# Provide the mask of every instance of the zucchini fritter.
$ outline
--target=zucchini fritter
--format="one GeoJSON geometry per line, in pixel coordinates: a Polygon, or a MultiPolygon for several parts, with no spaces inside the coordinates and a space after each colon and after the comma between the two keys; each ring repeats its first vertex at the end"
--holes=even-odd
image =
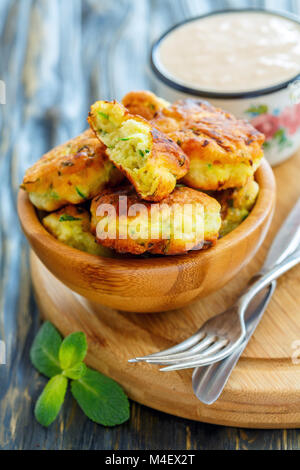
{"type": "Polygon", "coordinates": [[[95,137],[90,129],[79,136],[55,148],[46,154],[30,168],[27,170],[21,187],[28,192],[31,202],[38,208],[49,212],[60,208],[69,203],[78,204],[97,195],[104,188],[107,183],[116,184],[120,182],[123,178],[121,174],[113,165],[109,160],[105,152],[105,147],[95,137]]]}
{"type": "Polygon", "coordinates": [[[218,200],[221,205],[222,226],[221,227],[220,236],[223,237],[237,228],[249,215],[256,201],[259,191],[259,186],[252,177],[245,186],[239,189],[230,189],[223,191],[214,193],[214,197],[218,200]]]}
{"type": "Polygon", "coordinates": [[[91,230],[103,246],[111,248],[120,253],[130,253],[136,255],[147,253],[158,255],[177,255],[184,254],[191,250],[200,250],[214,245],[217,241],[221,224],[220,205],[216,200],[203,193],[184,187],[177,187],[173,193],[159,203],[152,203],[141,201],[131,185],[115,190],[107,190],[91,202],[91,230]],[[113,214],[108,212],[107,207],[114,208],[113,214]]]}
{"type": "Polygon", "coordinates": [[[63,243],[79,250],[95,255],[107,257],[112,257],[112,252],[106,248],[98,244],[94,236],[90,230],[90,215],[86,210],[78,206],[69,205],[57,212],[52,213],[43,218],[42,222],[46,229],[56,238],[63,243]]]}
{"type": "Polygon", "coordinates": [[[151,124],[141,117],[129,113],[124,106],[116,102],[97,101],[92,107],[88,120],[97,137],[107,146],[106,152],[110,159],[127,177],[131,181],[141,198],[150,201],[160,201],[169,195],[175,188],[177,179],[183,178],[187,174],[189,166],[189,160],[177,144],[151,126],[151,124]]]}
{"type": "Polygon", "coordinates": [[[122,100],[122,103],[127,109],[131,114],[138,115],[146,119],[146,120],[150,120],[154,118],[157,112],[161,110],[170,106],[170,103],[163,99],[158,97],[153,93],[149,91],[133,91],[126,94],[122,100]]]}
{"type": "Polygon", "coordinates": [[[188,186],[202,190],[222,190],[235,187],[241,187],[245,185],[249,178],[253,176],[260,164],[263,154],[264,135],[259,132],[249,123],[243,120],[238,120],[232,115],[212,106],[207,102],[199,100],[188,99],[178,101],[168,108],[160,110],[151,122],[154,126],[177,142],[190,159],[190,169],[183,181],[188,186]]]}

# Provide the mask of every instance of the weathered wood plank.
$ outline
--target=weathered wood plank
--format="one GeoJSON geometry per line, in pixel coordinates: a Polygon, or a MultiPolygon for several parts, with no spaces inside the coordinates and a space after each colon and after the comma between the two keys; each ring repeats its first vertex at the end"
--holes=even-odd
{"type": "MultiPolygon", "coordinates": [[[[0,78],[7,83],[7,105],[0,105],[0,282],[0,339],[5,339],[7,347],[7,366],[0,366],[0,449],[233,449],[237,448],[260,449],[300,449],[299,431],[246,431],[199,424],[176,418],[133,404],[131,421],[123,426],[115,429],[105,429],[88,421],[69,396],[59,420],[48,430],[43,429],[33,419],[33,406],[45,380],[35,372],[29,361],[29,349],[39,324],[39,318],[32,292],[28,272],[27,248],[17,223],[15,212],[15,199],[18,186],[25,168],[53,145],[74,135],[84,128],[88,106],[96,98],[121,97],[128,89],[150,87],[151,83],[148,74],[148,55],[151,43],[167,27],[187,17],[209,11],[213,8],[247,6],[248,1],[174,0],[50,0],[0,0],[0,78]]],[[[300,12],[299,0],[273,1],[251,1],[252,6],[266,5],[274,9],[286,8],[300,12]]]]}

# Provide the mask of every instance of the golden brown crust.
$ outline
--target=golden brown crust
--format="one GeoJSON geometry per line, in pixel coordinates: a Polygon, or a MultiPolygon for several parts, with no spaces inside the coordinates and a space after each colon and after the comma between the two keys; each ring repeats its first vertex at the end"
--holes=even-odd
{"type": "Polygon", "coordinates": [[[78,204],[95,196],[105,185],[109,181],[114,185],[122,180],[121,174],[116,170],[108,159],[105,152],[105,148],[94,136],[90,129],[79,136],[55,148],[46,154],[30,168],[27,170],[21,187],[30,193],[31,201],[40,209],[50,211],[55,210],[69,203],[78,204]]]}
{"type": "Polygon", "coordinates": [[[125,95],[122,100],[122,104],[126,107],[131,114],[138,115],[148,120],[153,119],[158,112],[167,107],[171,104],[159,97],[158,97],[153,93],[149,91],[132,91],[125,95]]]}
{"type": "MultiPolygon", "coordinates": [[[[238,120],[232,115],[212,106],[207,102],[199,100],[188,99],[178,101],[168,108],[161,110],[151,122],[156,127],[174,140],[190,158],[192,171],[185,177],[184,182],[192,187],[207,190],[216,190],[242,186],[255,171],[263,155],[264,135],[257,131],[248,121],[238,120]],[[244,165],[245,171],[236,172],[233,176],[229,170],[226,175],[222,174],[218,182],[215,178],[210,179],[209,175],[197,179],[197,161],[214,166],[213,170],[223,169],[227,165],[244,165]]],[[[203,170],[199,166],[199,173],[203,170]]]]}
{"type": "MultiPolygon", "coordinates": [[[[150,165],[166,168],[172,175],[176,177],[176,180],[183,178],[187,174],[189,167],[189,158],[181,150],[178,145],[174,143],[174,141],[158,130],[153,127],[151,131],[152,139],[152,153],[149,159],[150,165]]],[[[147,199],[149,200],[158,201],[162,200],[162,196],[165,197],[172,192],[168,187],[163,190],[163,182],[162,180],[160,191],[161,194],[157,194],[154,199],[147,199]]]]}
{"type": "MultiPolygon", "coordinates": [[[[91,230],[97,237],[97,224],[105,218],[97,216],[97,210],[100,206],[107,205],[115,208],[117,219],[117,227],[119,227],[120,213],[120,196],[123,201],[126,195],[125,206],[128,215],[129,209],[141,204],[146,211],[140,220],[141,225],[147,223],[147,229],[148,237],[142,237],[138,239],[132,239],[129,234],[125,239],[119,237],[119,229],[117,229],[115,238],[111,237],[104,239],[98,239],[99,243],[120,253],[130,253],[136,255],[147,253],[159,255],[175,255],[184,254],[193,249],[201,250],[214,245],[218,238],[218,231],[220,227],[221,220],[219,215],[220,211],[220,206],[216,200],[203,193],[184,187],[177,187],[174,192],[158,204],[149,203],[141,200],[132,186],[127,185],[113,191],[107,190],[92,201],[91,208],[92,219],[91,220],[91,230]],[[205,219],[209,223],[213,222],[211,227],[205,227],[204,233],[198,234],[195,233],[188,242],[184,239],[178,239],[174,236],[171,228],[171,235],[168,240],[161,236],[153,238],[151,227],[151,215],[154,208],[162,215],[164,206],[168,206],[172,213],[177,214],[181,212],[187,204],[191,205],[195,208],[200,205],[203,210],[203,217],[209,213],[209,218],[205,219]]],[[[128,226],[138,218],[128,216],[128,226]]]]}
{"type": "Polygon", "coordinates": [[[222,158],[222,163],[235,163],[238,161],[248,161],[257,156],[261,156],[263,143],[265,139],[263,134],[258,131],[248,122],[244,120],[238,120],[232,115],[218,108],[214,107],[207,102],[198,100],[187,99],[178,101],[168,108],[161,110],[158,114],[152,121],[153,125],[168,135],[170,135],[175,142],[180,142],[181,148],[189,154],[196,146],[200,152],[198,158],[204,158],[209,161],[214,162],[220,155],[222,158]]]}
{"type": "Polygon", "coordinates": [[[107,154],[116,167],[123,173],[134,186],[137,192],[142,199],[155,202],[159,202],[166,197],[174,190],[177,180],[182,178],[187,174],[189,167],[189,159],[177,144],[172,139],[153,127],[150,123],[140,116],[131,114],[125,107],[116,101],[110,102],[103,102],[99,101],[93,105],[89,114],[88,121],[95,134],[100,141],[104,142],[107,137],[103,137],[99,131],[99,122],[97,116],[99,109],[103,103],[109,105],[118,109],[119,113],[122,113],[122,124],[129,120],[142,124],[147,128],[147,132],[151,138],[150,148],[146,158],[145,163],[141,171],[135,172],[128,168],[123,160],[116,161],[109,149],[107,149],[107,154]],[[147,192],[142,189],[141,178],[148,174],[152,176],[152,191],[147,192]]]}

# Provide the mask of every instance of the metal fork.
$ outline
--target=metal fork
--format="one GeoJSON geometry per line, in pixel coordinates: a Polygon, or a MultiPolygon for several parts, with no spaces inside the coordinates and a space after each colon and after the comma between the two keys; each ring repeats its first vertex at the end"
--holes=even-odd
{"type": "Polygon", "coordinates": [[[248,288],[232,307],[223,313],[209,320],[191,337],[178,345],[164,351],[143,357],[139,357],[128,361],[132,363],[139,362],[146,362],[152,364],[167,365],[161,371],[172,371],[199,367],[215,363],[224,359],[232,353],[243,341],[246,335],[246,329],[244,317],[248,306],[252,299],[263,289],[283,274],[297,265],[300,261],[300,249],[284,261],[270,270],[253,278],[248,288]]]}
{"type": "MultiPolygon", "coordinates": [[[[263,316],[269,302],[276,288],[276,281],[273,281],[272,285],[266,290],[260,292],[249,305],[245,317],[247,332],[246,337],[242,344],[229,356],[222,361],[211,365],[207,367],[196,368],[193,374],[193,390],[198,399],[204,403],[210,405],[214,403],[220,396],[235,366],[255,331],[263,316]]],[[[281,227],[273,241],[272,245],[261,271],[266,272],[281,263],[300,248],[300,198],[281,227]]]]}

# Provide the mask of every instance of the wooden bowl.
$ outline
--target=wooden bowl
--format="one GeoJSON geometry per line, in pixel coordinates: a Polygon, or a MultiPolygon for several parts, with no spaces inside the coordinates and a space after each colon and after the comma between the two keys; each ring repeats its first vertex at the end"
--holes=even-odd
{"type": "Polygon", "coordinates": [[[36,211],[24,189],[19,191],[18,200],[18,212],[22,227],[31,247],[42,262],[57,278],[74,291],[88,299],[118,310],[139,313],[152,313],[177,309],[200,297],[204,297],[221,288],[235,276],[253,257],[261,245],[267,233],[272,218],[275,201],[275,178],[269,165],[265,159],[256,174],[256,179],[260,186],[260,192],[256,205],[247,219],[234,231],[219,241],[215,247],[203,252],[192,252],[187,255],[144,259],[122,258],[118,259],[102,258],[79,251],[63,244],[49,234],[40,222],[36,211]]]}

